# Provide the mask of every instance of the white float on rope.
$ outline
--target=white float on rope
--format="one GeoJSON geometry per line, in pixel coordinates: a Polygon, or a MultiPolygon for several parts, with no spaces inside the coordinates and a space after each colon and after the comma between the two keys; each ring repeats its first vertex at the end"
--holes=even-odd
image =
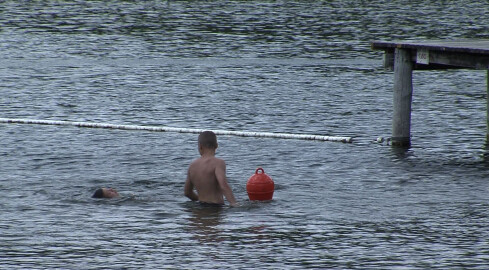
{"type": "MultiPolygon", "coordinates": [[[[27,124],[50,125],[60,125],[81,127],[94,128],[119,129],[124,130],[141,130],[157,132],[197,133],[198,134],[206,130],[203,129],[179,128],[160,126],[151,126],[129,125],[102,123],[70,121],[50,120],[28,119],[16,119],[0,118],[0,123],[27,124]]],[[[261,132],[234,131],[226,130],[216,130],[208,129],[213,131],[217,135],[227,135],[232,136],[253,137],[276,138],[288,139],[311,140],[328,141],[348,143],[352,142],[352,137],[333,136],[329,136],[306,134],[295,134],[283,133],[261,132]]]]}

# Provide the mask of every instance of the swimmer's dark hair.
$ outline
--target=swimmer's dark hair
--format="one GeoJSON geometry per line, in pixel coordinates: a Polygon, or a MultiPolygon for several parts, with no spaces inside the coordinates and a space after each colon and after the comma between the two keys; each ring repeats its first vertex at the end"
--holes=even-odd
{"type": "Polygon", "coordinates": [[[100,188],[96,190],[93,195],[92,198],[103,198],[104,196],[103,190],[104,189],[100,188]]]}
{"type": "Polygon", "coordinates": [[[214,149],[218,147],[216,134],[214,132],[210,131],[205,131],[201,133],[200,134],[198,138],[198,143],[204,147],[207,148],[212,148],[214,149]]]}

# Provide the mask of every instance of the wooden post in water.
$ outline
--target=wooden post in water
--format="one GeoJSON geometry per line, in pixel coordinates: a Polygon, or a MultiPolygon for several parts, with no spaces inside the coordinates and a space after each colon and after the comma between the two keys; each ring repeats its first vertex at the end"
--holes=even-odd
{"type": "Polygon", "coordinates": [[[412,83],[412,75],[413,65],[410,51],[405,49],[395,48],[394,65],[394,84],[393,107],[393,115],[392,145],[401,146],[410,146],[410,133],[411,111],[412,94],[413,90],[412,83]]]}
{"type": "Polygon", "coordinates": [[[487,92],[486,102],[487,106],[486,104],[486,144],[488,144],[489,142],[489,66],[487,67],[488,69],[486,75],[486,85],[487,89],[486,94],[487,92]]]}
{"type": "Polygon", "coordinates": [[[376,41],[372,43],[372,49],[385,50],[384,65],[387,69],[394,67],[394,81],[393,128],[391,141],[392,145],[403,146],[410,146],[410,138],[411,104],[413,91],[412,82],[412,70],[432,70],[462,68],[467,68],[486,71],[487,75],[486,82],[487,80],[486,137],[486,144],[489,144],[489,39],[484,40],[464,40],[414,41],[406,41],[388,42],[376,41]]]}

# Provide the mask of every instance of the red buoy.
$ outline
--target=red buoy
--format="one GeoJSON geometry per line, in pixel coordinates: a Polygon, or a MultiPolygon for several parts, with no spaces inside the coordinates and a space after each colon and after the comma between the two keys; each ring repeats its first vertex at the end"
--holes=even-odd
{"type": "Polygon", "coordinates": [[[255,174],[250,177],[247,183],[246,187],[248,195],[250,200],[259,200],[261,201],[266,200],[271,200],[273,196],[274,190],[274,183],[272,179],[267,175],[261,167],[256,169],[255,174]]]}

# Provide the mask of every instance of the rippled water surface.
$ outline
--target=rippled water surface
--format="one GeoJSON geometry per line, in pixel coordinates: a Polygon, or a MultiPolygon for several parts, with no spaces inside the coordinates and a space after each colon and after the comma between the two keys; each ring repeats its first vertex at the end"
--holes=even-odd
{"type": "Polygon", "coordinates": [[[219,136],[218,156],[227,162],[228,180],[242,206],[235,208],[210,209],[197,206],[182,195],[187,165],[198,156],[195,134],[81,128],[68,126],[0,124],[0,269],[87,269],[104,268],[145,269],[302,269],[306,268],[375,269],[487,269],[489,265],[489,181],[489,166],[486,139],[486,70],[415,71],[412,123],[413,146],[405,150],[371,142],[377,137],[390,135],[391,125],[393,73],[382,68],[382,52],[370,50],[372,40],[489,39],[489,6],[483,1],[78,1],[3,1],[0,5],[0,117],[97,122],[245,131],[303,133],[354,137],[353,144],[262,138],[219,136]],[[260,165],[276,182],[273,202],[249,202],[246,193],[246,181],[260,165]],[[92,191],[101,186],[116,187],[123,197],[111,200],[91,200],[92,191]]]}

